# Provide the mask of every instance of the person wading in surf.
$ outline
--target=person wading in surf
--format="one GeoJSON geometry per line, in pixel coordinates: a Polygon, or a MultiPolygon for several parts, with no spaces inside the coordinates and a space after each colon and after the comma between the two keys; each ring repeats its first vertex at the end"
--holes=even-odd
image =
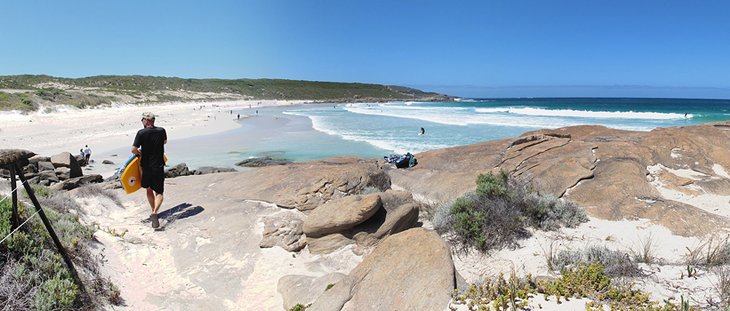
{"type": "Polygon", "coordinates": [[[141,186],[146,189],[147,198],[152,211],[150,218],[152,227],[156,229],[159,227],[158,211],[163,201],[164,183],[165,176],[164,171],[164,145],[167,141],[167,136],[164,128],[154,126],[156,115],[150,112],[145,112],[142,116],[142,123],[144,128],[139,130],[136,135],[131,150],[132,153],[140,157],[140,166],[142,171],[141,186]]]}

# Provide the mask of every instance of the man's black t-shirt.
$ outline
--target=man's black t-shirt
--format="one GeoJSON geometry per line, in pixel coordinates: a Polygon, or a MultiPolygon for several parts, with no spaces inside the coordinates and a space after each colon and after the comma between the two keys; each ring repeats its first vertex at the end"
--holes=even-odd
{"type": "Polygon", "coordinates": [[[143,128],[137,132],[133,145],[138,148],[141,147],[142,151],[142,155],[140,161],[141,168],[164,168],[164,143],[167,138],[165,128],[160,127],[143,128]]]}

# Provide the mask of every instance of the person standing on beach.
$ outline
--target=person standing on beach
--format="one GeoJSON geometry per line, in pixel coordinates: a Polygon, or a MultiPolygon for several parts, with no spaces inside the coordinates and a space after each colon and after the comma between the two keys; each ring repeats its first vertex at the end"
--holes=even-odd
{"type": "Polygon", "coordinates": [[[89,145],[85,145],[85,149],[83,151],[87,163],[90,163],[91,149],[87,146],[89,145]]]}
{"type": "Polygon", "coordinates": [[[140,157],[140,166],[142,171],[141,186],[146,189],[147,198],[152,212],[150,216],[151,224],[154,229],[159,227],[158,211],[163,201],[164,185],[165,174],[164,173],[164,146],[167,141],[167,136],[164,128],[155,126],[156,115],[150,112],[145,112],[142,116],[142,121],[144,128],[138,131],[135,137],[131,150],[132,153],[140,157]]]}

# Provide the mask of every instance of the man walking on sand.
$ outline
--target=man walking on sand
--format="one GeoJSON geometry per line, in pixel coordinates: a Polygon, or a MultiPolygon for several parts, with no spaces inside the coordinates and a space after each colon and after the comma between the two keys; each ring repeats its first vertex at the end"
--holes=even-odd
{"type": "Polygon", "coordinates": [[[145,112],[142,116],[142,123],[144,128],[138,131],[135,137],[131,151],[134,154],[140,157],[140,164],[142,172],[141,186],[146,189],[147,198],[152,211],[150,218],[152,225],[155,229],[159,227],[158,211],[163,201],[164,183],[164,145],[167,141],[167,136],[164,128],[154,126],[156,115],[150,112],[145,112]]]}

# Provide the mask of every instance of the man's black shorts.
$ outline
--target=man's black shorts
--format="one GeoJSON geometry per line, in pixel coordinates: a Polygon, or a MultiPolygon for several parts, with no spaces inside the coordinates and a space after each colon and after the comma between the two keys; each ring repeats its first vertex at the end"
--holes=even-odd
{"type": "Polygon", "coordinates": [[[164,172],[164,166],[159,168],[142,168],[142,172],[141,185],[144,188],[151,188],[158,194],[162,194],[164,191],[164,181],[165,177],[164,172]]]}

